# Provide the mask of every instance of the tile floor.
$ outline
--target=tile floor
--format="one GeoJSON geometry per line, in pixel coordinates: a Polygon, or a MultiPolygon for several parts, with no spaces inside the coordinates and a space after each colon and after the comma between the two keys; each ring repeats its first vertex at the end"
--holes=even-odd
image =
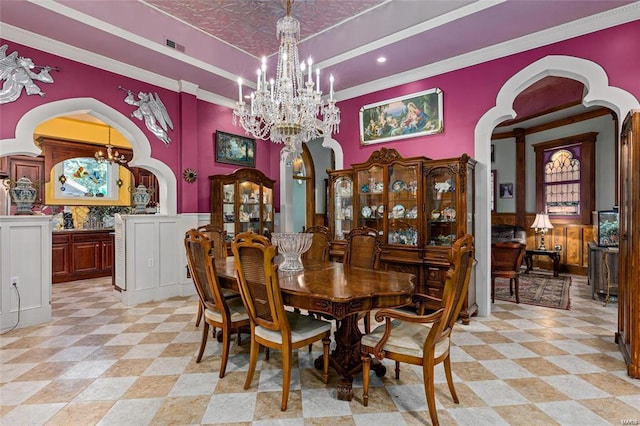
{"type": "MultiPolygon", "coordinates": [[[[100,424],[110,425],[181,424],[379,425],[430,424],[420,370],[404,364],[399,382],[392,377],[392,363],[385,378],[372,377],[369,408],[361,405],[361,378],[355,379],[355,398],[350,402],[335,400],[336,374],[330,371],[330,385],[323,384],[312,360],[322,352],[319,344],[310,355],[305,349],[297,354],[288,411],[280,412],[281,358],[274,352],[268,362],[260,360],[251,389],[243,390],[248,358],[248,335],[239,347],[233,342],[227,373],[223,380],[217,377],[221,347],[211,338],[201,364],[195,362],[201,331],[195,327],[196,297],[176,298],[126,308],[111,295],[110,278],[54,285],[52,323],[15,330],[0,337],[0,425],[48,424],[53,425],[100,424]]],[[[613,341],[618,307],[593,301],[584,277],[573,277],[571,311],[555,310],[497,301],[491,317],[474,319],[469,326],[456,326],[452,351],[453,371],[460,404],[452,403],[441,366],[436,367],[436,392],[439,420],[444,425],[564,424],[568,425],[637,424],[640,419],[640,381],[627,378],[621,355],[613,341]]]]}

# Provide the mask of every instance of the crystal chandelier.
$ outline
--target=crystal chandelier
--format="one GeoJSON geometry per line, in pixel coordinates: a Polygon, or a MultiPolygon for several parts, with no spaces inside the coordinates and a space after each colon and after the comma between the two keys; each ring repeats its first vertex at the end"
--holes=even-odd
{"type": "Polygon", "coordinates": [[[94,156],[95,156],[97,162],[107,162],[110,164],[116,163],[121,164],[127,163],[127,160],[124,155],[120,154],[117,150],[113,151],[113,145],[111,145],[111,128],[109,125],[108,131],[109,129],[108,138],[108,142],[105,146],[106,150],[106,155],[103,154],[102,150],[97,151],[94,156]]]}
{"type": "Polygon", "coordinates": [[[239,122],[246,132],[256,138],[284,144],[280,157],[288,166],[302,152],[302,143],[338,131],[340,120],[340,111],[335,105],[333,93],[333,75],[330,76],[330,87],[328,103],[323,102],[320,87],[320,69],[315,67],[315,87],[313,80],[313,72],[311,58],[305,63],[299,61],[297,43],[300,37],[300,22],[290,15],[292,0],[287,0],[286,16],[278,20],[276,31],[280,43],[276,75],[276,79],[267,80],[266,60],[263,56],[261,68],[257,72],[257,90],[250,95],[250,106],[243,101],[242,90],[242,79],[238,79],[239,98],[233,114],[233,125],[239,122]],[[306,82],[304,78],[305,68],[308,72],[306,82]]]}

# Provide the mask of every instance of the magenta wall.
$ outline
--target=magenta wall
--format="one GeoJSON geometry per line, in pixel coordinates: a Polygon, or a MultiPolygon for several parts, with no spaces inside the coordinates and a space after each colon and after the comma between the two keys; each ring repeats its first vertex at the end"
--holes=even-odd
{"type": "Polygon", "coordinates": [[[640,100],[640,20],[631,23],[478,65],[436,76],[338,103],[341,110],[342,121],[339,134],[334,137],[340,142],[344,152],[345,165],[366,161],[372,152],[382,146],[377,144],[364,146],[359,145],[359,111],[362,106],[437,87],[444,92],[444,132],[439,134],[400,140],[384,144],[385,147],[395,148],[405,157],[424,156],[436,159],[458,156],[464,152],[474,156],[474,129],[480,117],[495,105],[497,94],[506,81],[528,65],[548,55],[562,55],[578,57],[593,61],[603,67],[609,77],[610,85],[624,89],[640,100]]]}
{"type": "MultiPolygon", "coordinates": [[[[334,136],[343,148],[345,166],[367,160],[372,151],[379,149],[381,145],[360,146],[358,118],[360,108],[365,105],[437,87],[444,91],[444,133],[401,140],[384,145],[396,149],[404,156],[451,157],[465,153],[474,156],[474,129],[481,116],[494,106],[497,93],[508,79],[526,66],[547,55],[567,55],[591,60],[604,68],[609,77],[611,85],[626,90],[640,100],[640,47],[640,20],[627,24],[511,56],[352,99],[339,103],[342,119],[340,133],[334,136]]],[[[46,96],[21,96],[17,101],[0,106],[0,139],[13,138],[17,120],[34,107],[57,100],[71,98],[92,97],[129,116],[134,108],[124,103],[124,93],[116,88],[121,85],[135,91],[158,92],[174,122],[174,130],[169,133],[172,143],[167,147],[145,128],[141,121],[131,118],[147,136],[152,146],[152,157],[164,162],[173,170],[178,182],[178,213],[209,212],[209,175],[229,173],[238,167],[214,163],[214,138],[216,129],[240,135],[244,132],[232,124],[232,111],[228,108],[197,100],[194,96],[164,89],[133,79],[107,72],[8,41],[0,40],[0,44],[9,44],[9,52],[17,50],[21,56],[32,58],[36,64],[58,66],[63,70],[53,74],[55,84],[39,84],[46,96]],[[181,177],[185,168],[195,168],[199,174],[196,183],[188,184],[181,177]]],[[[273,179],[279,180],[279,147],[264,141],[256,141],[256,167],[273,179]]],[[[279,188],[276,184],[276,205],[279,205],[279,188]]]]}

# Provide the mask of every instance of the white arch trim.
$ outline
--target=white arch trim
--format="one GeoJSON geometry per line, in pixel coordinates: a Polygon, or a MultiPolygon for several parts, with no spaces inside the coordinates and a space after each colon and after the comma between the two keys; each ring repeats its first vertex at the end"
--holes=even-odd
{"type": "Polygon", "coordinates": [[[36,127],[43,122],[56,117],[80,113],[93,115],[119,131],[131,144],[133,151],[133,158],[128,164],[132,166],[142,167],[153,172],[159,181],[159,195],[161,214],[175,215],[177,211],[177,180],[172,170],[164,163],[151,157],[151,148],[149,140],[137,125],[128,117],[109,106],[93,98],[74,98],[51,102],[34,108],[21,117],[16,126],[14,139],[5,139],[0,142],[0,156],[13,155],[39,155],[41,152],[33,142],[33,137],[36,127]]]}
{"type": "Polygon", "coordinates": [[[495,127],[504,120],[516,118],[516,114],[512,107],[514,100],[521,92],[532,84],[548,76],[566,77],[582,82],[588,91],[582,100],[585,107],[600,105],[609,108],[615,112],[619,118],[620,132],[623,119],[630,110],[640,107],[638,100],[631,94],[623,90],[609,85],[605,70],[600,65],[588,60],[569,56],[549,55],[529,65],[510,78],[500,90],[496,98],[496,105],[482,116],[475,127],[474,140],[475,158],[478,162],[476,168],[476,192],[475,196],[476,214],[476,258],[478,262],[476,269],[476,295],[480,316],[487,316],[491,313],[490,290],[490,230],[491,220],[488,194],[490,182],[490,155],[491,135],[495,127]]]}

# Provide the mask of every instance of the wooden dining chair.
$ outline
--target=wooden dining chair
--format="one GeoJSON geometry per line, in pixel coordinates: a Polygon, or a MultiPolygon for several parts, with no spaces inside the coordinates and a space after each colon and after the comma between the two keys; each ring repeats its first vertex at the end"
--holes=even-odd
{"type": "Polygon", "coordinates": [[[249,326],[250,322],[249,316],[240,297],[225,299],[218,281],[215,267],[212,243],[204,234],[194,229],[186,232],[184,243],[187,255],[187,260],[204,314],[204,324],[200,347],[196,362],[201,361],[207,342],[210,326],[221,328],[222,338],[222,352],[219,378],[224,377],[227,364],[232,330],[239,334],[241,328],[249,326]]]}
{"type": "Polygon", "coordinates": [[[421,315],[390,309],[379,310],[376,314],[376,320],[386,322],[371,333],[361,337],[361,350],[363,366],[363,405],[368,406],[370,364],[372,355],[381,360],[388,357],[396,362],[396,379],[399,379],[399,363],[404,362],[422,366],[425,392],[432,424],[438,426],[435,398],[434,375],[434,365],[443,362],[447,383],[454,402],[459,403],[452,378],[450,354],[451,334],[467,293],[474,259],[473,236],[466,235],[454,243],[451,252],[450,261],[451,265],[448,271],[442,300],[425,296],[435,302],[439,302],[441,307],[436,312],[426,315],[421,315]]]}
{"type": "MultiPolygon", "coordinates": [[[[346,236],[346,246],[343,258],[343,264],[351,266],[370,269],[378,269],[380,261],[381,249],[382,240],[377,229],[364,226],[363,227],[352,229],[346,236]]],[[[370,333],[370,312],[359,314],[359,318],[364,318],[364,323],[365,333],[370,333]]]]}
{"type": "MultiPolygon", "coordinates": [[[[211,241],[213,248],[213,252],[215,259],[225,259],[228,255],[228,246],[226,240],[227,232],[219,226],[210,224],[206,224],[197,228],[198,231],[202,233],[211,241]]],[[[204,310],[202,304],[198,304],[198,308],[196,322],[195,326],[198,327],[202,319],[204,310]]],[[[226,289],[222,289],[223,297],[228,298],[239,297],[239,294],[226,289]]],[[[213,331],[214,336],[216,330],[214,326],[213,331]]]]}
{"type": "Polygon", "coordinates": [[[232,249],[241,295],[250,317],[251,339],[249,368],[244,386],[245,391],[250,387],[256,367],[260,345],[268,349],[281,350],[283,360],[283,389],[281,411],[286,411],[290,386],[293,351],[319,340],[323,342],[323,382],[328,383],[329,351],[331,323],[313,317],[285,310],[280,290],[277,267],[273,260],[276,255],[276,247],[265,237],[250,232],[238,234],[232,244],[232,249]]]}
{"type": "Polygon", "coordinates": [[[519,242],[496,242],[491,245],[491,301],[495,302],[495,279],[499,277],[509,279],[510,290],[510,294],[513,295],[515,286],[515,291],[516,303],[519,303],[519,280],[522,262],[526,251],[526,245],[519,242]]]}
{"type": "Polygon", "coordinates": [[[303,232],[313,234],[313,240],[309,250],[302,254],[302,260],[313,260],[326,261],[328,260],[330,244],[329,228],[325,226],[320,225],[308,228],[303,232]]]}

